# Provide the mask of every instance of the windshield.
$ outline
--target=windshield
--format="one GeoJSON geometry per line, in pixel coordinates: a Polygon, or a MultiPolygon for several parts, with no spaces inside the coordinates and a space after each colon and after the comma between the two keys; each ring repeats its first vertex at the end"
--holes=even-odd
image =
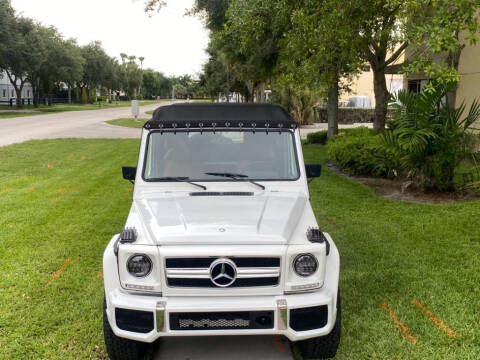
{"type": "Polygon", "coordinates": [[[262,180],[266,181],[291,180],[298,180],[299,174],[293,133],[289,131],[273,132],[216,131],[191,132],[150,132],[147,143],[146,156],[143,176],[146,181],[167,181],[161,178],[176,177],[184,177],[190,180],[217,181],[262,180]],[[234,175],[233,177],[218,176],[220,174],[234,175]]]}

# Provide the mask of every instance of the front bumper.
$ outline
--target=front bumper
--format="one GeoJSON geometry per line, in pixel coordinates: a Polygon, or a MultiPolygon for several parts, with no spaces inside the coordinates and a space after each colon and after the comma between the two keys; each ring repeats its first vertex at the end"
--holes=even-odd
{"type": "Polygon", "coordinates": [[[173,336],[249,335],[283,335],[292,341],[296,341],[314,337],[327,335],[333,328],[336,317],[335,293],[326,287],[321,290],[309,293],[272,296],[203,297],[159,297],[130,294],[118,289],[113,290],[107,294],[107,316],[113,331],[117,336],[133,340],[152,343],[160,337],[173,336]],[[227,329],[173,330],[170,321],[170,314],[187,313],[215,313],[262,312],[260,311],[270,312],[273,316],[273,321],[269,328],[243,329],[227,329]],[[148,312],[153,314],[154,325],[152,330],[147,333],[142,333],[122,330],[117,325],[115,309],[125,309],[148,312]],[[326,316],[326,325],[324,321],[321,327],[310,330],[298,331],[292,330],[291,309],[322,307],[329,310],[326,316]]]}

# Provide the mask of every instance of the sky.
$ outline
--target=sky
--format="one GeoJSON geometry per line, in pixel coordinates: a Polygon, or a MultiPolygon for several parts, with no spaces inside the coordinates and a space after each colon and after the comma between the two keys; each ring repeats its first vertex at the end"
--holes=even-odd
{"type": "Polygon", "coordinates": [[[123,52],[129,55],[141,56],[145,57],[144,68],[151,68],[169,75],[196,74],[201,72],[202,64],[208,59],[205,50],[208,43],[208,33],[199,18],[185,15],[186,10],[191,8],[194,0],[168,0],[168,5],[150,17],[144,13],[144,0],[11,0],[12,5],[16,11],[36,20],[47,26],[52,24],[67,38],[76,38],[81,46],[95,40],[100,40],[104,48],[109,55],[119,58],[119,54],[123,52]]]}

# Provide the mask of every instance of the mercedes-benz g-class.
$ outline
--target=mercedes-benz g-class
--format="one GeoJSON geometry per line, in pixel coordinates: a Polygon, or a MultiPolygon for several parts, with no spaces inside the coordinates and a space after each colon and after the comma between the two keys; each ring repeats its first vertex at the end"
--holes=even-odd
{"type": "Polygon", "coordinates": [[[104,331],[107,350],[111,360],[141,359],[149,343],[166,336],[282,335],[297,344],[304,358],[329,358],[335,355],[340,339],[339,253],[330,236],[319,228],[309,201],[308,181],[320,175],[321,165],[304,165],[299,128],[282,107],[264,104],[175,104],[158,108],[151,119],[143,126],[137,167],[123,167],[123,177],[134,183],[133,201],[124,229],[112,238],[105,251],[103,262],[105,291],[104,314],[104,331]]]}

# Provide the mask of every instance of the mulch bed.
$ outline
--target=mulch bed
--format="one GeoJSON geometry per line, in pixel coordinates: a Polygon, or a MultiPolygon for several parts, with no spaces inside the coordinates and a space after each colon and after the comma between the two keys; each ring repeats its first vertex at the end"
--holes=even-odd
{"type": "Polygon", "coordinates": [[[363,184],[369,187],[378,195],[383,198],[407,202],[420,203],[443,204],[447,204],[470,201],[480,200],[480,196],[476,195],[459,193],[450,193],[431,191],[425,191],[406,186],[406,179],[389,179],[373,177],[366,177],[354,176],[344,173],[336,164],[328,163],[326,165],[328,169],[338,175],[345,177],[363,184]]]}

